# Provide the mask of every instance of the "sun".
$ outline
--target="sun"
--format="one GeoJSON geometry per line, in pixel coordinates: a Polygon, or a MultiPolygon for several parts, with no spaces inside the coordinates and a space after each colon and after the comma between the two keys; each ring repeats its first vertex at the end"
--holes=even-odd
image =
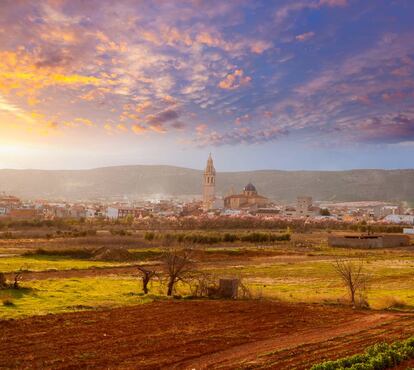
{"type": "Polygon", "coordinates": [[[27,153],[28,151],[27,147],[22,145],[16,144],[1,144],[0,142],[0,155],[21,155],[27,153]]]}

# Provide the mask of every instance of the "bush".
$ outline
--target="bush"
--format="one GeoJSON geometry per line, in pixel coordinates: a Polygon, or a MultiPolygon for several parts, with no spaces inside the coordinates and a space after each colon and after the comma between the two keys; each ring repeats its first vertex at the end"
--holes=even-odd
{"type": "Polygon", "coordinates": [[[223,237],[223,242],[234,242],[240,239],[238,237],[236,234],[225,233],[223,237]]]}
{"type": "Polygon", "coordinates": [[[14,302],[10,299],[6,298],[7,299],[3,299],[2,302],[3,306],[10,307],[15,306],[14,302]]]}
{"type": "Polygon", "coordinates": [[[146,232],[144,235],[144,239],[148,241],[151,241],[155,239],[155,233],[153,232],[146,232]]]}
{"type": "Polygon", "coordinates": [[[93,251],[90,249],[54,249],[48,250],[41,248],[39,248],[34,251],[30,251],[23,254],[26,256],[58,256],[76,258],[85,259],[89,258],[93,256],[93,251]]]}

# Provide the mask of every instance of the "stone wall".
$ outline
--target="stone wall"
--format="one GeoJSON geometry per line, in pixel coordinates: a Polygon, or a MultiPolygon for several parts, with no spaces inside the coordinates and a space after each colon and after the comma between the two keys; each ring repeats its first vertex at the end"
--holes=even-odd
{"type": "Polygon", "coordinates": [[[328,238],[328,242],[329,246],[336,247],[364,248],[371,248],[394,247],[406,246],[410,245],[410,238],[406,235],[346,235],[342,236],[336,235],[330,235],[328,238]]]}

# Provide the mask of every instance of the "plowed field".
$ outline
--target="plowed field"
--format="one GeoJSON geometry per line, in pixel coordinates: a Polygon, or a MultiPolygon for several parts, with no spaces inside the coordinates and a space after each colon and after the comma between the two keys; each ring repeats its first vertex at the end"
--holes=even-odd
{"type": "Polygon", "coordinates": [[[353,353],[361,352],[366,346],[382,340],[391,341],[414,333],[414,315],[355,310],[331,306],[290,304],[267,301],[206,301],[161,301],[139,306],[102,311],[90,311],[6,321],[0,321],[0,368],[129,368],[142,369],[175,368],[180,369],[264,367],[279,369],[307,368],[312,364],[326,358],[332,359],[353,353]]]}

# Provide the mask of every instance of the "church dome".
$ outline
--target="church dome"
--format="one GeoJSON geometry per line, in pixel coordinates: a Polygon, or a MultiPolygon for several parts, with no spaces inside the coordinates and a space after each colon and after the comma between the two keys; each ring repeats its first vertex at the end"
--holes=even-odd
{"type": "Polygon", "coordinates": [[[245,186],[244,191],[247,192],[257,192],[257,191],[255,187],[252,183],[249,183],[245,186]]]}

